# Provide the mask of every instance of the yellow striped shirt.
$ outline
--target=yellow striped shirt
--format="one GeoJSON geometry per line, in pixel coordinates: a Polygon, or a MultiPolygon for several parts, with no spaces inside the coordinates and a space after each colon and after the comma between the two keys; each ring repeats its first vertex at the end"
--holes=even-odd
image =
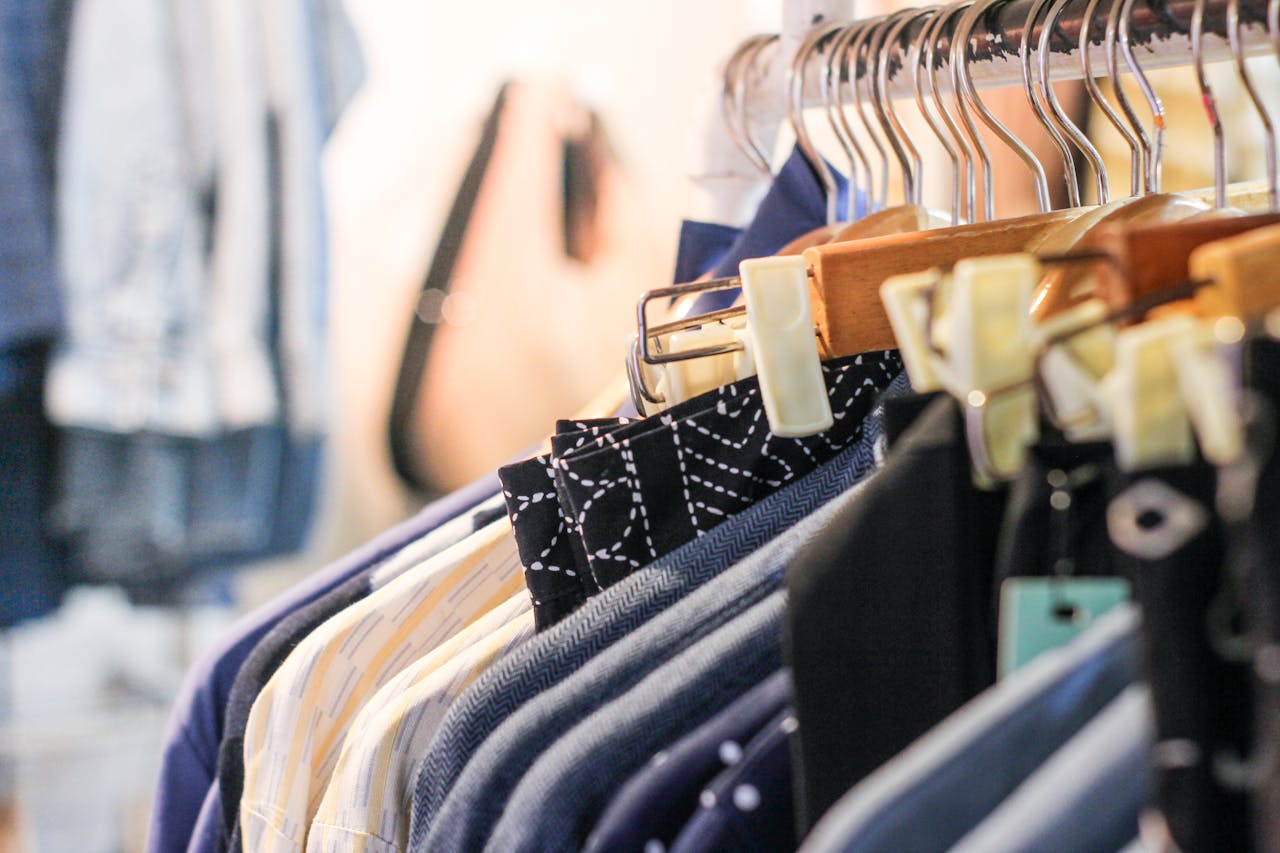
{"type": "Polygon", "coordinates": [[[246,776],[239,812],[244,850],[256,853],[299,853],[351,723],[363,702],[412,662],[448,642],[440,660],[448,660],[462,644],[451,640],[467,625],[524,589],[522,573],[509,521],[501,519],[399,577],[322,624],[294,650],[256,698],[249,717],[244,746],[246,776]]]}
{"type": "Polygon", "coordinates": [[[364,709],[353,725],[308,835],[307,853],[402,853],[408,846],[409,821],[418,766],[451,701],[500,655],[534,635],[534,621],[528,594],[521,594],[511,600],[521,605],[518,615],[497,626],[477,622],[467,630],[478,639],[441,666],[414,668],[416,677],[410,685],[399,679],[379,691],[387,699],[364,709]]]}

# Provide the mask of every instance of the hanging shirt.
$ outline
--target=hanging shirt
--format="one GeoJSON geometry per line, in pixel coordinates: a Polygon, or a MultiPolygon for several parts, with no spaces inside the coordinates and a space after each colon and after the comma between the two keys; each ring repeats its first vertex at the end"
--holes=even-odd
{"type": "Polygon", "coordinates": [[[586,842],[583,853],[625,853],[668,848],[683,826],[698,808],[700,792],[726,769],[740,764],[743,758],[743,748],[778,714],[785,710],[790,694],[790,680],[788,671],[781,670],[749,691],[713,718],[671,746],[655,753],[644,767],[636,772],[610,801],[586,842]]]}
{"type": "Polygon", "coordinates": [[[1145,686],[1133,685],[1124,691],[1038,769],[986,819],[954,846],[955,853],[1014,853],[1031,850],[1054,850],[1063,853],[1124,849],[1137,832],[1141,812],[1149,795],[1149,760],[1154,738],[1149,692],[1145,686]]]}
{"type": "Polygon", "coordinates": [[[740,760],[720,773],[699,795],[697,809],[669,848],[674,853],[751,853],[758,850],[790,850],[795,848],[795,826],[789,739],[798,726],[793,712],[784,709],[747,744],[740,760]]]}
{"type": "Polygon", "coordinates": [[[591,599],[567,619],[537,637],[486,673],[454,704],[428,750],[418,781],[413,810],[412,849],[423,851],[430,824],[463,768],[487,736],[518,708],[544,690],[573,673],[588,660],[769,541],[854,484],[865,471],[852,464],[862,446],[847,450],[833,461],[707,533],[591,599]]]}
{"type": "Polygon", "coordinates": [[[229,698],[239,669],[265,635],[287,615],[313,601],[418,538],[496,493],[496,478],[486,478],[433,503],[415,515],[298,584],[266,604],[243,617],[189,668],[169,718],[147,845],[149,853],[185,850],[214,778],[229,698]]]}
{"type": "Polygon", "coordinates": [[[351,721],[362,702],[402,669],[523,588],[515,546],[505,517],[436,557],[418,571],[403,575],[365,600],[335,616],[305,639],[266,685],[254,703],[245,735],[245,785],[240,806],[240,823],[244,849],[272,853],[303,849],[306,834],[351,721]]]}
{"type": "Polygon", "coordinates": [[[484,849],[504,853],[580,849],[610,795],[659,748],[672,743],[713,716],[781,665],[781,623],[786,597],[778,591],[721,628],[674,657],[632,688],[568,731],[522,776],[484,849]]]}
{"type": "Polygon", "coordinates": [[[399,853],[407,848],[412,787],[420,759],[450,702],[497,658],[527,640],[534,632],[529,596],[521,592],[453,638],[459,642],[450,650],[448,642],[401,673],[368,701],[354,722],[312,824],[307,841],[308,853],[399,853]]]}
{"type": "MultiPolygon", "coordinates": [[[[620,695],[672,657],[733,620],[781,587],[785,566],[806,543],[812,541],[843,505],[854,500],[861,482],[818,509],[732,567],[627,636],[625,641],[606,648],[561,682],[547,688],[508,717],[480,747],[457,780],[436,817],[422,849],[464,851],[481,847],[502,815],[518,782],[563,733],[600,709],[609,698],[620,695]]],[[[871,471],[873,456],[870,446],[860,444],[854,459],[840,462],[865,475],[871,471]]]]}

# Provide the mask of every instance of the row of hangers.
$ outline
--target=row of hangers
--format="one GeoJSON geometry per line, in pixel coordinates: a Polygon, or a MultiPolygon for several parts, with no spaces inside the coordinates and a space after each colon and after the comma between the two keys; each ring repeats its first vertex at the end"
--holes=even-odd
{"type": "MultiPolygon", "coordinates": [[[[1274,127],[1245,62],[1240,0],[1196,0],[1189,25],[1191,60],[1213,134],[1214,188],[1194,193],[1160,192],[1165,113],[1139,61],[1132,34],[1135,0],[1113,0],[1099,23],[1102,0],[1088,0],[1078,24],[1077,49],[1086,93],[1130,149],[1129,196],[1116,199],[1099,152],[1054,96],[1049,58],[1070,0],[1031,0],[1017,50],[1023,92],[1062,160],[1068,207],[1052,210],[1045,166],[984,104],[969,68],[980,38],[974,30],[1007,0],[959,0],[948,5],[904,10],[872,20],[818,25],[801,43],[788,69],[788,119],[801,149],[826,190],[828,223],[785,246],[778,256],[744,262],[739,277],[652,290],[641,299],[628,369],[633,398],[642,412],[657,410],[745,376],[757,374],[771,427],[778,436],[811,434],[831,424],[819,360],[898,347],[916,391],[947,390],[964,405],[976,479],[989,484],[1016,475],[1023,449],[1038,435],[1043,416],[1072,439],[1112,438],[1123,467],[1189,460],[1197,447],[1215,462],[1240,454],[1244,438],[1232,371],[1224,354],[1280,304],[1280,199],[1274,127]],[[1238,78],[1264,127],[1268,171],[1265,185],[1227,185],[1223,130],[1205,67],[1206,19],[1221,16],[1238,78]],[[890,97],[890,77],[907,74],[916,108],[946,154],[951,195],[949,212],[932,211],[921,204],[924,164],[890,97]],[[979,122],[1023,161],[1035,185],[1040,212],[1009,220],[994,217],[992,161],[979,122]],[[847,159],[851,189],[845,210],[838,209],[835,179],[806,126],[806,83],[817,60],[821,111],[847,159]],[[741,286],[744,305],[655,325],[648,320],[651,305],[741,286]],[[1146,126],[1118,80],[1120,57],[1138,84],[1152,118],[1146,126]],[[1095,81],[1090,48],[1099,30],[1116,111],[1095,81]],[[1091,172],[1099,204],[1082,206],[1078,165],[1091,172]],[[903,204],[888,206],[891,157],[901,169],[903,204]],[[856,218],[859,194],[875,212],[856,218]],[[938,84],[945,63],[950,86],[938,84]]],[[[777,36],[756,36],[743,43],[725,65],[723,117],[746,157],[767,172],[770,160],[752,138],[746,91],[748,71],[777,36]]],[[[1280,61],[1280,0],[1268,0],[1266,31],[1280,61]]]]}

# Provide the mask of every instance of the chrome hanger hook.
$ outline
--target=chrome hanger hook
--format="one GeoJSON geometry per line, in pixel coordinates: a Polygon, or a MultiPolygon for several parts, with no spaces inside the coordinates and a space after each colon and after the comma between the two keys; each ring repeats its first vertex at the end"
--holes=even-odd
{"type": "Polygon", "coordinates": [[[1196,0],[1191,19],[1190,36],[1193,64],[1202,101],[1213,137],[1214,193],[1215,207],[1219,209],[1226,207],[1226,175],[1225,142],[1221,119],[1218,111],[1216,98],[1206,72],[1204,57],[1204,20],[1207,8],[1207,0],[1196,0]]]}
{"type": "Polygon", "coordinates": [[[968,68],[970,37],[978,20],[991,6],[1008,0],[977,0],[962,17],[953,40],[952,51],[953,71],[956,75],[964,98],[978,113],[983,122],[1012,150],[1019,156],[1032,174],[1040,212],[1047,212],[1051,209],[1046,174],[1043,166],[1031,150],[996,117],[979,97],[968,68]]]}
{"type": "Polygon", "coordinates": [[[1142,182],[1142,162],[1140,144],[1129,128],[1104,96],[1093,75],[1090,48],[1090,32],[1094,15],[1101,0],[1090,0],[1082,18],[1079,42],[1084,86],[1089,96],[1115,130],[1120,134],[1130,151],[1130,196],[1135,197],[1140,194],[1142,182]]]}
{"type": "Polygon", "coordinates": [[[1048,0],[1032,0],[1023,30],[1023,36],[1018,52],[1022,73],[1024,93],[1035,115],[1059,152],[1063,162],[1063,175],[1070,207],[1080,207],[1080,196],[1075,160],[1071,148],[1043,105],[1035,84],[1035,77],[1031,60],[1035,24],[1048,0]]]}
{"type": "Polygon", "coordinates": [[[755,35],[743,42],[730,57],[725,66],[723,77],[723,86],[721,103],[723,119],[733,141],[752,164],[767,175],[772,173],[768,159],[751,138],[745,106],[746,73],[762,45],[773,37],[765,35],[755,35]]]}
{"type": "MultiPolygon", "coordinates": [[[[923,167],[920,155],[901,122],[888,94],[888,78],[890,51],[899,39],[905,27],[925,14],[917,9],[909,9],[895,14],[886,19],[873,38],[872,55],[876,57],[875,75],[872,79],[873,103],[902,167],[904,203],[919,205],[922,197],[921,178],[923,167]],[[883,38],[878,38],[880,30],[884,32],[883,38]]],[[[903,71],[907,68],[905,50],[903,56],[903,71]]]]}
{"type": "MultiPolygon", "coordinates": [[[[1278,176],[1275,126],[1249,72],[1242,39],[1239,0],[1228,0],[1226,12],[1227,33],[1238,77],[1262,124],[1264,133],[1269,207],[1272,211],[1280,210],[1280,176],[1278,176]]],[[[1273,0],[1271,5],[1280,10],[1280,0],[1273,0]]],[[[1280,37],[1277,33],[1271,32],[1272,38],[1280,37]]]]}
{"type": "MultiPolygon", "coordinates": [[[[1069,0],[1054,0],[1043,23],[1039,44],[1039,58],[1041,94],[1061,129],[1084,156],[1095,175],[1095,186],[1099,205],[1110,202],[1109,178],[1103,158],[1087,136],[1065,111],[1052,85],[1050,41],[1060,18],[1069,0]]],[[[1082,22],[1082,29],[1087,30],[1087,23],[1082,22]]]]}
{"type": "Polygon", "coordinates": [[[922,67],[927,61],[925,43],[931,36],[943,13],[939,6],[924,11],[928,17],[910,46],[907,65],[911,69],[913,93],[918,110],[938,140],[951,163],[951,217],[953,223],[959,224],[964,214],[962,203],[963,183],[959,151],[940,120],[929,108],[924,92],[925,81],[933,88],[932,67],[928,67],[928,73],[921,74],[922,67]]]}
{"type": "Polygon", "coordinates": [[[1163,104],[1137,59],[1131,36],[1134,0],[1122,0],[1118,31],[1120,48],[1123,53],[1126,63],[1142,91],[1153,118],[1153,129],[1147,166],[1147,192],[1160,193],[1162,156],[1166,118],[1163,104]]]}
{"type": "Polygon", "coordinates": [[[968,68],[968,34],[965,30],[965,22],[975,3],[967,0],[958,12],[961,18],[953,28],[950,46],[950,59],[953,95],[965,129],[978,154],[978,159],[982,167],[983,197],[983,221],[994,220],[994,184],[990,154],[970,111],[965,95],[967,83],[972,86],[968,68]]]}
{"type": "Polygon", "coordinates": [[[872,197],[871,176],[871,165],[862,146],[845,118],[840,93],[841,82],[847,70],[844,60],[846,47],[855,34],[858,24],[843,29],[831,47],[822,75],[823,101],[828,123],[846,155],[849,165],[849,188],[845,220],[852,221],[857,218],[857,201],[860,188],[857,177],[860,173],[867,178],[866,189],[862,194],[869,204],[872,197]]]}
{"type": "Polygon", "coordinates": [[[1113,0],[1107,20],[1105,31],[1106,53],[1108,76],[1113,93],[1123,113],[1139,143],[1140,153],[1141,180],[1144,193],[1156,192],[1151,184],[1153,151],[1151,139],[1146,128],[1121,84],[1119,73],[1119,59],[1120,42],[1119,29],[1124,0],[1113,0]]]}
{"type": "Polygon", "coordinates": [[[788,81],[791,98],[788,103],[788,116],[801,151],[819,177],[826,195],[827,223],[832,225],[837,221],[838,191],[834,177],[826,161],[813,144],[804,120],[805,71],[809,60],[819,43],[839,29],[840,24],[828,24],[812,31],[806,36],[791,63],[788,74],[788,81]]]}
{"type": "Polygon", "coordinates": [[[924,60],[927,67],[934,102],[945,125],[957,143],[957,149],[962,155],[962,177],[964,206],[961,215],[964,220],[972,222],[978,219],[976,199],[977,190],[976,161],[989,164],[985,149],[974,144],[973,140],[981,141],[972,122],[964,108],[957,88],[953,86],[953,97],[967,130],[976,135],[971,137],[957,125],[946,105],[938,83],[938,73],[937,46],[944,28],[969,5],[972,0],[957,0],[941,11],[934,23],[927,40],[924,60]]]}
{"type": "Polygon", "coordinates": [[[858,29],[855,37],[847,47],[848,67],[848,80],[852,102],[861,123],[876,152],[881,168],[878,182],[878,191],[875,196],[877,207],[882,208],[886,206],[888,201],[888,182],[890,167],[888,154],[882,141],[875,129],[875,124],[868,115],[860,86],[864,78],[859,72],[859,67],[869,70],[870,64],[864,57],[864,51],[876,26],[882,22],[884,18],[877,18],[868,21],[858,29]]]}

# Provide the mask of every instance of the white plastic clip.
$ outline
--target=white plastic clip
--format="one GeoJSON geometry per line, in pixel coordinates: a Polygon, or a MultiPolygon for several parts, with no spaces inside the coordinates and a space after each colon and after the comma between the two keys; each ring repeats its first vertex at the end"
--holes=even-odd
{"type": "Polygon", "coordinates": [[[947,366],[942,379],[954,396],[976,412],[969,417],[969,441],[980,479],[1009,479],[1021,469],[1026,447],[1038,437],[1037,397],[1031,381],[1034,369],[1030,304],[1041,275],[1040,263],[1030,254],[1015,254],[963,260],[955,265],[945,321],[949,337],[947,366]]]}
{"type": "MultiPolygon", "coordinates": [[[[664,391],[668,408],[703,393],[733,382],[737,379],[734,352],[671,362],[662,366],[665,374],[664,391]]],[[[699,328],[671,333],[669,340],[669,351],[675,353],[705,347],[735,343],[736,339],[733,328],[720,323],[712,323],[699,328]]]]}
{"type": "Polygon", "coordinates": [[[941,389],[941,383],[935,368],[935,355],[928,341],[929,302],[928,295],[941,281],[942,273],[936,270],[894,276],[885,280],[880,289],[881,298],[898,344],[899,351],[913,389],[922,393],[941,389]]]}
{"type": "Polygon", "coordinates": [[[1110,409],[1102,398],[1101,380],[1114,368],[1115,327],[1105,321],[1109,307],[1101,299],[1092,299],[1046,318],[1034,330],[1034,347],[1044,350],[1040,363],[1040,376],[1059,426],[1072,441],[1100,440],[1111,435],[1110,409]]]}
{"type": "Polygon", "coordinates": [[[781,437],[801,437],[816,434],[831,427],[834,421],[816,344],[805,261],[801,255],[746,260],[740,264],[740,275],[747,308],[747,323],[763,401],[771,432],[781,437]]]}
{"type": "Polygon", "coordinates": [[[1197,321],[1191,334],[1170,341],[1169,347],[1185,404],[1203,456],[1211,463],[1220,466],[1238,461],[1245,448],[1245,429],[1238,405],[1237,384],[1227,360],[1223,356],[1223,347],[1237,344],[1243,336],[1243,326],[1235,317],[1228,315],[1219,319],[1197,321]]]}
{"type": "Polygon", "coordinates": [[[1173,315],[1127,328],[1116,334],[1116,367],[1104,381],[1105,398],[1111,407],[1116,458],[1120,469],[1130,472],[1158,466],[1185,464],[1193,461],[1195,450],[1188,414],[1170,347],[1171,342],[1194,333],[1196,320],[1187,315],[1173,315]]]}

